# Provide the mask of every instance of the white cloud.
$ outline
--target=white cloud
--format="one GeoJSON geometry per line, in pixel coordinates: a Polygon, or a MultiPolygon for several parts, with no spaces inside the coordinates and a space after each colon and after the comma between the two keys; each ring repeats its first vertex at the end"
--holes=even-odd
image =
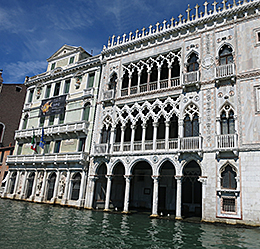
{"type": "MultiPolygon", "coordinates": [[[[45,61],[32,61],[26,62],[18,61],[18,62],[7,64],[5,65],[4,70],[9,77],[8,79],[5,79],[5,82],[21,82],[21,79],[24,79],[26,75],[30,76],[38,74],[45,71],[47,66],[45,61]]],[[[3,76],[5,74],[4,72],[3,76]]]]}

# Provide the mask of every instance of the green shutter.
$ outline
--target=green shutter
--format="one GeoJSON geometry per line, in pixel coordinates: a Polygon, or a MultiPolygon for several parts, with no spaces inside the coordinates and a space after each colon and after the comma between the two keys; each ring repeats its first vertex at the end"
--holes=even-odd
{"type": "Polygon", "coordinates": [[[85,105],[84,107],[83,120],[88,121],[89,117],[90,107],[89,103],[88,105],[85,105]]]}
{"type": "Polygon", "coordinates": [[[89,74],[88,87],[93,87],[94,80],[95,74],[93,73],[91,74],[89,74]]]}

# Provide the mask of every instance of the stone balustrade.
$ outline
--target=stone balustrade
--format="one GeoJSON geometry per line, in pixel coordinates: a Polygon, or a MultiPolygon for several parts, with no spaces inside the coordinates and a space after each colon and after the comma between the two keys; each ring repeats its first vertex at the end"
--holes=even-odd
{"type": "Polygon", "coordinates": [[[216,144],[218,149],[223,149],[227,150],[228,149],[232,149],[237,148],[237,142],[238,138],[237,134],[224,134],[222,135],[217,135],[216,138],[216,144]]]}
{"type": "MultiPolygon", "coordinates": [[[[87,121],[81,121],[77,122],[63,124],[60,124],[44,127],[44,134],[47,136],[64,133],[85,132],[83,133],[87,134],[89,125],[89,122],[87,121]]],[[[19,130],[15,131],[15,139],[19,139],[30,138],[34,135],[40,137],[42,134],[42,127],[38,127],[40,128],[31,129],[19,130]]]]}
{"type": "Polygon", "coordinates": [[[74,152],[72,153],[44,154],[23,155],[12,155],[7,157],[7,164],[25,164],[40,163],[38,164],[47,163],[60,163],[67,162],[65,163],[74,162],[82,162],[87,160],[88,154],[89,153],[83,152],[74,152]]]}
{"type": "Polygon", "coordinates": [[[235,64],[232,63],[232,64],[221,65],[216,67],[215,70],[215,78],[225,78],[230,77],[234,75],[235,75],[235,64]]]}

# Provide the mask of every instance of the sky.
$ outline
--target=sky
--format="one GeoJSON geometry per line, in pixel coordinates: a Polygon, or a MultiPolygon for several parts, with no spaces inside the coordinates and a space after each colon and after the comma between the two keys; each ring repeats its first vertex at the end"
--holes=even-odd
{"type": "MultiPolygon", "coordinates": [[[[65,44],[75,46],[80,46],[90,53],[93,49],[93,55],[97,55],[101,52],[103,45],[107,45],[108,38],[114,35],[123,35],[124,33],[135,32],[136,28],[140,30],[144,27],[148,28],[150,24],[154,25],[158,22],[165,20],[169,22],[173,16],[176,20],[181,13],[186,19],[186,10],[189,4],[193,15],[194,8],[197,3],[201,6],[199,11],[204,11],[203,0],[91,0],[40,0],[0,0],[0,69],[3,69],[3,75],[4,83],[23,83],[25,76],[32,76],[46,71],[47,65],[46,59],[56,52],[60,48],[65,44]]],[[[209,1],[209,5],[208,9],[212,9],[213,0],[209,1]]]]}

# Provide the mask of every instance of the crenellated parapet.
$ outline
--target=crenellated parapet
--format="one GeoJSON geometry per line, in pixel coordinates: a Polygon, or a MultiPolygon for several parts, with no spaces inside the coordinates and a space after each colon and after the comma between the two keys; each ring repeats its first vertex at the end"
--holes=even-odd
{"type": "Polygon", "coordinates": [[[206,26],[208,22],[214,22],[214,28],[217,24],[217,20],[222,17],[224,22],[226,22],[226,18],[230,16],[235,20],[249,16],[248,15],[247,11],[254,8],[254,14],[258,15],[259,11],[257,7],[260,5],[260,1],[256,0],[248,0],[240,1],[233,0],[233,4],[227,4],[227,0],[222,0],[221,5],[215,1],[211,4],[213,9],[208,8],[210,4],[206,1],[202,6],[196,5],[193,10],[193,14],[189,4],[186,13],[186,19],[181,13],[176,20],[173,16],[169,21],[164,20],[162,23],[157,22],[154,26],[152,24],[147,28],[144,27],[140,30],[137,29],[135,32],[129,32],[129,34],[125,34],[117,36],[114,35],[108,39],[108,44],[103,46],[102,54],[105,54],[110,51],[126,45],[126,46],[145,41],[155,38],[163,36],[170,33],[179,32],[184,29],[188,29],[203,24],[206,26]]]}

